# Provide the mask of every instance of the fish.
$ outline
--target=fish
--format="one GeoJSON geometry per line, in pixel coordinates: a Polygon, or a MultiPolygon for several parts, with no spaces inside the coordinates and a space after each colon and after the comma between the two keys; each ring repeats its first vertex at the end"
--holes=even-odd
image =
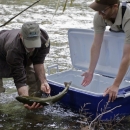
{"type": "Polygon", "coordinates": [[[71,84],[71,82],[64,82],[65,87],[63,91],[58,94],[54,96],[50,96],[45,98],[34,97],[30,96],[18,96],[17,95],[16,100],[24,104],[27,104],[31,106],[34,102],[39,103],[41,103],[39,104],[44,106],[53,104],[57,102],[63,97],[64,97],[64,96],[68,91],[71,84]]]}

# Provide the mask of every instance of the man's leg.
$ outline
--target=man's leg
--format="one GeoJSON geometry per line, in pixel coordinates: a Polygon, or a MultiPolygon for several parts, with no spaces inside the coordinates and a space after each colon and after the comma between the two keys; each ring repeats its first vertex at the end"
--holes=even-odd
{"type": "Polygon", "coordinates": [[[5,92],[5,88],[3,86],[3,82],[1,77],[0,80],[0,93],[5,92]]]}
{"type": "Polygon", "coordinates": [[[32,65],[26,67],[27,77],[27,84],[29,87],[29,96],[35,96],[40,97],[41,95],[40,90],[41,84],[37,77],[36,76],[32,65]]]}
{"type": "Polygon", "coordinates": [[[3,92],[5,92],[5,88],[3,87],[3,83],[2,78],[9,78],[11,73],[11,70],[9,66],[6,62],[7,61],[2,60],[1,56],[0,58],[0,93],[3,92]]]}

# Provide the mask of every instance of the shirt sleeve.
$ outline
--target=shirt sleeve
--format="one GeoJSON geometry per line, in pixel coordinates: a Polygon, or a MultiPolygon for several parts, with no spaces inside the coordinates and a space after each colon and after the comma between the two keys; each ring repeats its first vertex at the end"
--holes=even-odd
{"type": "Polygon", "coordinates": [[[14,82],[17,88],[19,88],[23,86],[26,86],[26,74],[25,69],[23,63],[23,58],[22,54],[18,53],[15,49],[13,50],[11,49],[7,51],[7,55],[6,58],[7,62],[11,68],[12,74],[12,76],[14,80],[14,82]]]}
{"type": "Polygon", "coordinates": [[[98,12],[97,12],[94,17],[93,24],[95,33],[98,34],[103,33],[105,31],[106,27],[105,22],[101,15],[100,16],[98,12]]]}

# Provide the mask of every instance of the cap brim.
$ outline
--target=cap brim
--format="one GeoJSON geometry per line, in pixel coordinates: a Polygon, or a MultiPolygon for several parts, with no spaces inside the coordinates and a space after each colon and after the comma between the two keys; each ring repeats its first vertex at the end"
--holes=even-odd
{"type": "Polygon", "coordinates": [[[101,11],[104,10],[107,6],[108,8],[108,5],[98,4],[100,3],[93,2],[93,3],[89,5],[89,7],[96,11],[101,11]]]}
{"type": "Polygon", "coordinates": [[[24,39],[24,44],[26,48],[37,48],[41,47],[41,39],[40,38],[32,39],[34,38],[30,39],[24,39]]]}

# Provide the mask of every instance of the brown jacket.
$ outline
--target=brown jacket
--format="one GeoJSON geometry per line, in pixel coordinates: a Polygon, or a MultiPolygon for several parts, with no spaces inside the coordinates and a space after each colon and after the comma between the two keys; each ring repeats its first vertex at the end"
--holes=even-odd
{"type": "MultiPolygon", "coordinates": [[[[42,46],[39,48],[35,48],[35,49],[32,55],[29,57],[27,52],[26,51],[24,46],[19,35],[20,31],[19,29],[15,29],[11,30],[4,30],[0,32],[0,61],[6,62],[9,66],[11,71],[11,77],[13,77],[14,81],[15,84],[18,89],[20,87],[26,85],[26,73],[25,68],[27,65],[29,60],[27,59],[29,58],[33,64],[33,65],[38,64],[43,64],[46,56],[47,53],[48,55],[50,48],[50,43],[46,45],[45,43],[46,43],[49,38],[47,34],[44,30],[41,29],[41,36],[42,46]]],[[[2,67],[1,68],[1,63],[0,66],[0,71],[2,67]]],[[[2,78],[2,74],[0,74],[1,76],[2,78]]]]}

